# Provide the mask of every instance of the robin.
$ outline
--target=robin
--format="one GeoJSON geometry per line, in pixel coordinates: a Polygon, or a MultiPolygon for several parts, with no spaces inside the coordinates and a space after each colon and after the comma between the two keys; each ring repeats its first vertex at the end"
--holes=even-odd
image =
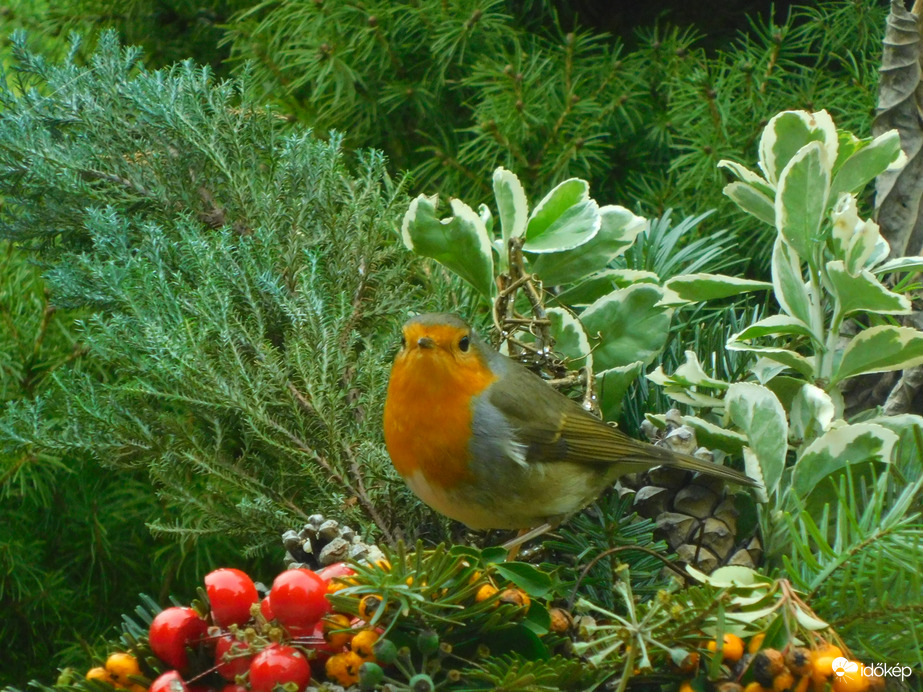
{"type": "Polygon", "coordinates": [[[521,364],[489,347],[461,318],[451,314],[434,313],[416,316],[403,325],[401,348],[393,363],[384,412],[384,439],[393,464],[415,494],[431,508],[474,529],[524,529],[541,527],[534,536],[589,504],[618,477],[662,465],[706,474],[744,485],[759,485],[742,473],[714,463],[635,440],[607,424],[552,387],[521,364]]]}

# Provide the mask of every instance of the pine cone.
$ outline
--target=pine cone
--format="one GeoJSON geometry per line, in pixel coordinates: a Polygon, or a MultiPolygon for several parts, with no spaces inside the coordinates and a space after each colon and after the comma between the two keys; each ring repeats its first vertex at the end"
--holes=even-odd
{"type": "Polygon", "coordinates": [[[315,570],[328,565],[348,559],[364,560],[370,562],[376,562],[385,558],[381,550],[374,544],[367,543],[350,527],[341,525],[335,520],[327,520],[320,514],[309,516],[308,521],[300,531],[289,530],[283,533],[282,541],[286,551],[285,563],[287,570],[303,567],[315,570]]]}
{"type": "MultiPolygon", "coordinates": [[[[634,508],[641,517],[654,519],[659,532],[681,560],[708,574],[723,565],[759,566],[762,558],[762,547],[757,535],[739,536],[737,528],[738,511],[733,497],[729,496],[722,480],[674,468],[658,467],[647,472],[621,477],[619,485],[619,494],[634,493],[634,508]]],[[[667,428],[659,429],[647,421],[641,427],[654,443],[674,450],[706,459],[712,459],[712,452],[698,447],[694,430],[684,425],[679,410],[673,409],[666,414],[667,428]]]]}

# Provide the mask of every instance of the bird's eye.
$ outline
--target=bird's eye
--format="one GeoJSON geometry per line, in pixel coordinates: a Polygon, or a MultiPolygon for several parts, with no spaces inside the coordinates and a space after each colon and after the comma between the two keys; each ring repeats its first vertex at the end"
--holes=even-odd
{"type": "Polygon", "coordinates": [[[459,349],[463,352],[467,352],[469,348],[470,341],[468,336],[465,336],[460,339],[459,344],[459,349]]]}
{"type": "Polygon", "coordinates": [[[402,334],[400,339],[400,343],[401,349],[407,348],[406,347],[406,339],[404,335],[402,334]]]}

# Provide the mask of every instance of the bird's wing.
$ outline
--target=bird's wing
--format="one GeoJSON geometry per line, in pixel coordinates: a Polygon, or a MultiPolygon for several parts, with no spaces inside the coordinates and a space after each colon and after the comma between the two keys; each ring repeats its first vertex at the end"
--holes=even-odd
{"type": "Polygon", "coordinates": [[[514,369],[522,369],[515,377],[501,378],[486,391],[490,405],[508,422],[518,443],[524,447],[526,462],[546,462],[565,461],[590,465],[633,464],[640,470],[646,467],[665,465],[722,477],[746,485],[759,485],[736,470],[708,461],[635,440],[592,415],[575,402],[548,385],[536,375],[517,363],[510,361],[514,369]]]}

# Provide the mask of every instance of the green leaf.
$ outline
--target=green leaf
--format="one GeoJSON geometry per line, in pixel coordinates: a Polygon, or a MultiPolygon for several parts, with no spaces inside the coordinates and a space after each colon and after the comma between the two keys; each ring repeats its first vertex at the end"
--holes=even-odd
{"type": "Polygon", "coordinates": [[[787,449],[788,429],[785,412],[780,402],[770,390],[763,386],[751,383],[735,383],[730,386],[725,397],[727,413],[732,421],[746,434],[749,446],[759,463],[765,491],[771,496],[778,488],[784,467],[787,449]]]}
{"type": "Polygon", "coordinates": [[[520,237],[525,232],[528,212],[528,202],[521,182],[514,173],[502,167],[498,167],[493,174],[493,188],[500,220],[501,235],[505,251],[507,241],[511,238],[520,237]]]}
{"type": "MultiPolygon", "coordinates": [[[[859,423],[851,425],[845,425],[828,431],[809,445],[800,456],[793,467],[792,478],[792,489],[799,499],[804,500],[817,491],[822,482],[831,475],[847,467],[872,461],[881,462],[889,462],[893,448],[899,437],[895,433],[881,426],[868,423],[859,423]]],[[[823,491],[832,491],[832,487],[824,486],[823,491]]]]}
{"type": "Polygon", "coordinates": [[[596,274],[570,288],[566,289],[551,299],[550,303],[573,307],[574,306],[588,305],[616,289],[623,288],[636,283],[644,283],[659,284],[659,277],[655,273],[642,270],[620,269],[609,269],[596,274]]]}
{"type": "Polygon", "coordinates": [[[591,343],[599,343],[593,353],[596,370],[600,371],[641,361],[647,364],[661,351],[667,340],[672,311],[658,305],[663,293],[659,287],[651,284],[637,284],[613,292],[595,301],[580,316],[591,343]]]}
{"type": "Polygon", "coordinates": [[[531,269],[547,286],[560,285],[580,280],[606,268],[611,262],[633,244],[636,238],[647,226],[647,220],[634,214],[622,207],[610,205],[600,208],[600,227],[596,235],[585,243],[566,251],[540,254],[532,262],[531,269]]]}
{"type": "Polygon", "coordinates": [[[558,252],[579,246],[593,238],[599,230],[601,222],[599,205],[589,197],[587,181],[574,178],[560,183],[540,201],[533,211],[527,225],[523,250],[532,253],[558,252]]]}
{"type": "Polygon", "coordinates": [[[816,437],[830,428],[836,415],[836,409],[830,395],[821,389],[810,383],[805,383],[792,400],[790,419],[790,434],[794,440],[803,441],[816,437]]]}
{"type": "Polygon", "coordinates": [[[875,267],[870,270],[875,274],[879,274],[902,271],[911,272],[923,271],[923,257],[900,257],[888,261],[875,267]]]}
{"type": "Polygon", "coordinates": [[[882,314],[909,314],[912,310],[910,300],[906,297],[888,290],[871,272],[864,270],[854,277],[848,273],[842,260],[834,260],[827,263],[826,268],[832,292],[839,300],[840,310],[844,316],[860,311],[874,312],[882,314]]]}
{"type": "Polygon", "coordinates": [[[809,380],[814,377],[814,366],[812,361],[796,352],[784,348],[767,346],[751,345],[736,341],[727,343],[727,350],[754,352],[794,370],[809,380]]]}
{"type": "MultiPolygon", "coordinates": [[[[717,166],[719,169],[723,168],[729,170],[740,181],[752,187],[758,192],[771,199],[775,197],[775,188],[766,180],[753,171],[738,163],[730,160],[720,160],[717,166]]],[[[768,223],[772,224],[775,222],[771,221],[768,223]]]]}
{"type": "Polygon", "coordinates": [[[779,182],[779,188],[775,201],[775,224],[780,233],[802,259],[814,264],[813,250],[817,243],[822,242],[821,226],[825,218],[830,180],[830,171],[824,156],[822,145],[818,142],[812,142],[795,154],[782,171],[779,182]]]}
{"type": "Polygon", "coordinates": [[[726,185],[723,189],[724,194],[737,204],[740,209],[774,228],[776,219],[774,200],[753,186],[742,182],[736,181],[726,185]]]}
{"type": "Polygon", "coordinates": [[[745,435],[722,427],[698,417],[687,414],[683,417],[683,422],[695,430],[697,439],[700,444],[710,449],[719,449],[729,454],[739,454],[748,441],[745,435]]]}
{"type": "Polygon", "coordinates": [[[863,373],[883,372],[908,368],[923,363],[923,332],[909,327],[883,325],[865,329],[852,339],[845,349],[837,370],[832,379],[833,384],[863,373]]]}
{"type": "Polygon", "coordinates": [[[876,424],[886,428],[898,435],[899,439],[892,460],[905,478],[919,478],[923,473],[923,428],[923,417],[912,414],[899,414],[897,415],[883,416],[871,419],[865,422],[876,424]]]}
{"type": "Polygon", "coordinates": [[[695,387],[702,386],[720,389],[726,389],[729,383],[709,376],[701,366],[694,351],[686,350],[684,363],[677,367],[673,374],[668,376],[664,373],[662,365],[658,366],[654,371],[648,374],[648,379],[662,386],[671,385],[683,387],[695,387]]]}
{"type": "Polygon", "coordinates": [[[533,598],[542,598],[551,591],[553,583],[549,575],[530,564],[519,562],[501,562],[494,565],[496,572],[520,588],[533,598]]]}
{"type": "Polygon", "coordinates": [[[600,398],[599,403],[604,420],[617,420],[620,416],[623,400],[630,386],[642,373],[644,363],[638,361],[627,365],[608,369],[596,373],[597,390],[600,398]]]}
{"type": "Polygon", "coordinates": [[[772,283],[716,274],[700,273],[674,276],[666,282],[665,287],[675,292],[683,301],[694,302],[721,299],[752,291],[772,289],[772,283]]]}
{"type": "Polygon", "coordinates": [[[831,185],[831,196],[836,197],[840,192],[858,193],[872,180],[887,169],[903,166],[906,158],[901,149],[900,134],[895,130],[891,130],[880,135],[848,157],[837,170],[831,185]]]}
{"type": "Polygon", "coordinates": [[[452,216],[441,220],[436,217],[437,196],[420,195],[412,201],[404,217],[402,225],[402,235],[405,246],[416,253],[436,260],[468,282],[486,298],[490,298],[495,292],[493,276],[493,259],[490,241],[482,219],[468,206],[458,199],[451,199],[452,216]]]}
{"type": "Polygon", "coordinates": [[[781,181],[784,169],[803,148],[813,142],[822,143],[824,155],[831,166],[835,160],[838,144],[838,137],[834,123],[826,111],[811,113],[804,111],[786,111],[773,116],[763,131],[759,145],[759,164],[770,184],[781,181]]]}
{"type": "Polygon", "coordinates": [[[580,321],[569,311],[562,308],[550,307],[546,311],[551,322],[550,331],[555,341],[554,350],[567,358],[569,367],[578,368],[587,364],[586,359],[590,356],[590,367],[592,367],[591,347],[585,331],[580,321]]]}
{"type": "Polygon", "coordinates": [[[783,335],[794,335],[814,337],[808,325],[797,318],[781,314],[777,314],[757,321],[740,332],[732,336],[728,341],[747,341],[768,336],[783,335]]]}
{"type": "Polygon", "coordinates": [[[794,317],[811,326],[814,331],[824,325],[814,325],[809,292],[803,276],[800,262],[796,253],[781,236],[776,239],[774,246],[771,264],[771,271],[775,297],[784,311],[794,317]]]}
{"type": "Polygon", "coordinates": [[[532,602],[522,624],[541,637],[549,632],[551,624],[551,618],[548,609],[540,603],[532,602]]]}

